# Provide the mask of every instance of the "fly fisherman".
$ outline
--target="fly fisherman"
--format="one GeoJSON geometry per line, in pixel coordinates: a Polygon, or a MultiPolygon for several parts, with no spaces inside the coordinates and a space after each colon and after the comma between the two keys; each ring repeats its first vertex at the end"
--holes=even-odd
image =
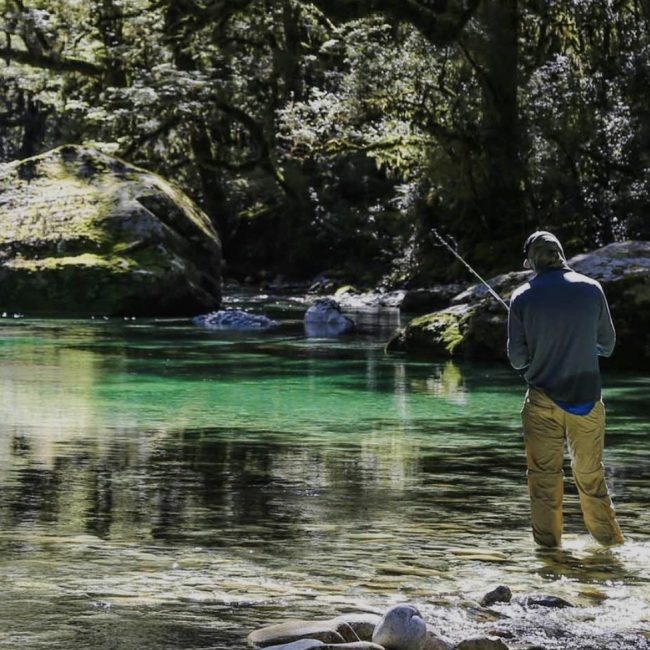
{"type": "Polygon", "coordinates": [[[559,240],[550,232],[538,231],[526,239],[524,267],[532,269],[537,274],[513,293],[508,322],[508,357],[513,367],[522,371],[528,386],[522,413],[533,535],[539,546],[552,547],[560,546],[563,523],[562,513],[564,440],[567,440],[573,474],[578,490],[585,524],[592,536],[603,545],[616,545],[624,541],[605,482],[602,460],[605,425],[605,409],[602,401],[598,356],[610,356],[615,346],[615,334],[606,298],[599,283],[570,269],[559,240]]]}

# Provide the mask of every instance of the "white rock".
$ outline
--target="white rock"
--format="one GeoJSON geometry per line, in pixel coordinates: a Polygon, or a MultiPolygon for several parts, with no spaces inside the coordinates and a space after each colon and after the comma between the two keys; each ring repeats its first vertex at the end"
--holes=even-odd
{"type": "Polygon", "coordinates": [[[401,604],[393,607],[387,611],[377,626],[373,635],[372,641],[382,646],[388,650],[424,650],[427,638],[427,627],[419,611],[414,606],[401,604]]]}

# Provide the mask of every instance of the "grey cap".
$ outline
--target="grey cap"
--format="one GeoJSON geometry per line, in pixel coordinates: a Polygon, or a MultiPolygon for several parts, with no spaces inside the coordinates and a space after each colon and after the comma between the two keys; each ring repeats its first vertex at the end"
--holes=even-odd
{"type": "Polygon", "coordinates": [[[524,265],[527,268],[531,268],[536,271],[540,271],[552,268],[568,268],[562,246],[557,237],[548,231],[536,231],[529,236],[524,245],[525,260],[524,265]]]}

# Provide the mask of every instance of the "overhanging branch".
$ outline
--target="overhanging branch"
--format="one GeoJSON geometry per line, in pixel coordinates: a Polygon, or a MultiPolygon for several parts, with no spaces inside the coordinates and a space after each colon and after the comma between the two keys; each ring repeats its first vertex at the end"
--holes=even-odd
{"type": "Polygon", "coordinates": [[[99,66],[86,60],[73,58],[64,58],[51,54],[42,54],[32,53],[22,50],[17,50],[6,47],[0,47],[0,57],[9,62],[13,60],[17,63],[34,67],[51,70],[58,72],[74,72],[93,77],[100,77],[104,70],[99,66]]]}

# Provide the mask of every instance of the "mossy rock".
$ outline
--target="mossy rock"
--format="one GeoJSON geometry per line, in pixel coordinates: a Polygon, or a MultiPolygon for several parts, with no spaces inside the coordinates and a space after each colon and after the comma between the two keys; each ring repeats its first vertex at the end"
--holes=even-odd
{"type": "Polygon", "coordinates": [[[459,305],[415,318],[404,328],[400,330],[391,338],[386,347],[388,352],[406,352],[441,358],[455,358],[462,356],[467,325],[473,311],[468,305],[459,305]]]}
{"type": "Polygon", "coordinates": [[[0,310],[39,315],[134,315],[142,316],[191,315],[219,308],[221,293],[221,248],[219,238],[208,218],[184,193],[161,177],[90,148],[67,145],[26,160],[0,165],[0,310]]]}
{"type": "Polygon", "coordinates": [[[505,350],[505,330],[506,316],[497,312],[485,301],[474,304],[461,304],[413,319],[406,327],[400,330],[391,338],[386,347],[387,352],[404,352],[417,356],[440,359],[458,359],[493,360],[503,358],[505,354],[500,350],[505,350]]]}
{"type": "MultiPolygon", "coordinates": [[[[612,358],[603,360],[603,366],[640,369],[650,368],[650,242],[630,241],[611,244],[589,253],[576,256],[568,260],[569,267],[601,282],[608,299],[617,335],[617,345],[612,358]]],[[[506,310],[480,285],[474,285],[452,299],[451,307],[414,319],[392,337],[385,348],[390,352],[405,352],[413,355],[434,358],[450,358],[476,360],[506,360],[507,318],[506,310]]],[[[513,272],[492,278],[488,282],[507,301],[513,290],[533,276],[531,272],[513,272]]]]}

